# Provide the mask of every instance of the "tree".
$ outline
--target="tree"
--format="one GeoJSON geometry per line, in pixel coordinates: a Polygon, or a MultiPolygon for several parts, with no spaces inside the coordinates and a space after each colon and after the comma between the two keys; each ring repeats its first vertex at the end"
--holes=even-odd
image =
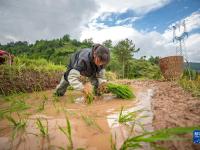
{"type": "Polygon", "coordinates": [[[112,48],[112,40],[106,40],[101,44],[108,48],[112,48]]]}
{"type": "Polygon", "coordinates": [[[67,34],[63,36],[63,41],[68,42],[70,41],[70,36],[67,34]]]}
{"type": "Polygon", "coordinates": [[[118,61],[122,63],[123,69],[122,68],[123,72],[122,75],[124,79],[125,75],[125,67],[127,71],[128,69],[128,64],[129,60],[132,60],[135,52],[137,52],[141,49],[137,48],[139,49],[136,49],[134,44],[133,44],[132,40],[126,39],[125,40],[119,41],[115,47],[114,45],[113,52],[114,54],[118,60],[118,61]]]}
{"type": "Polygon", "coordinates": [[[90,39],[84,39],[82,42],[82,44],[86,46],[87,47],[92,47],[92,46],[94,43],[92,39],[93,38],[88,38],[90,39]]]}
{"type": "Polygon", "coordinates": [[[150,64],[154,64],[158,65],[159,63],[159,56],[158,56],[155,57],[151,56],[148,61],[152,63],[150,64]]]}

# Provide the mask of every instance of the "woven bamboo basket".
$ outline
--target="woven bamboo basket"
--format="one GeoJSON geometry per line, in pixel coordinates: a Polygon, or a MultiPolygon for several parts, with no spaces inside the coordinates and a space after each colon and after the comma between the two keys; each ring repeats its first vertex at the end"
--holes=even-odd
{"type": "Polygon", "coordinates": [[[162,73],[165,79],[170,80],[176,80],[180,78],[182,74],[184,69],[184,65],[183,56],[168,56],[170,57],[165,57],[160,59],[159,61],[159,65],[162,73]]]}

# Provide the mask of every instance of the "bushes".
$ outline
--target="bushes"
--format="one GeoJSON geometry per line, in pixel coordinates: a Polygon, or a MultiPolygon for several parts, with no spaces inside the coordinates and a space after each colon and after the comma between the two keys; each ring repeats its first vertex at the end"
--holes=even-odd
{"type": "Polygon", "coordinates": [[[109,71],[105,73],[106,79],[110,81],[116,80],[117,79],[117,75],[113,72],[109,71]]]}
{"type": "MultiPolygon", "coordinates": [[[[140,59],[132,59],[127,62],[124,67],[124,78],[133,79],[143,78],[146,79],[161,79],[162,77],[162,75],[159,66],[155,64],[153,64],[149,61],[140,59]]],[[[115,72],[119,78],[123,78],[123,71],[122,62],[117,61],[115,57],[112,57],[111,61],[108,65],[107,70],[112,71],[110,72],[115,72]]]]}
{"type": "Polygon", "coordinates": [[[55,87],[58,83],[60,78],[63,73],[65,67],[58,65],[54,65],[54,64],[43,59],[33,60],[31,60],[25,57],[21,57],[23,58],[16,58],[13,65],[12,66],[6,65],[0,65],[0,94],[8,95],[9,94],[17,92],[28,92],[42,90],[51,88],[55,88],[55,87]]]}
{"type": "Polygon", "coordinates": [[[182,78],[177,82],[182,86],[182,88],[192,93],[193,97],[194,96],[200,97],[200,74],[198,74],[198,72],[190,68],[186,68],[183,73],[183,74],[182,78]]]}

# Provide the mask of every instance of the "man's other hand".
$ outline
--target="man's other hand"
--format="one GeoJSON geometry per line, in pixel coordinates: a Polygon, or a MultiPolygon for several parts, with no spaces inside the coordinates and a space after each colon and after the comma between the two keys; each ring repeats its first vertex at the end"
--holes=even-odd
{"type": "Polygon", "coordinates": [[[87,94],[92,94],[92,90],[93,92],[91,83],[87,82],[89,83],[87,83],[84,85],[84,89],[83,90],[84,94],[89,95],[87,94]]]}

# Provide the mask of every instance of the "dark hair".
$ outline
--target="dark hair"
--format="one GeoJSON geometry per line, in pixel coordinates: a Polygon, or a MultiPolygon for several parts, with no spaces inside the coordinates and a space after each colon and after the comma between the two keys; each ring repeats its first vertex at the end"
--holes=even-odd
{"type": "Polygon", "coordinates": [[[101,62],[105,62],[106,64],[109,63],[110,59],[110,53],[109,49],[100,44],[97,44],[93,45],[93,50],[92,48],[93,53],[95,53],[98,58],[99,58],[101,62]]]}

